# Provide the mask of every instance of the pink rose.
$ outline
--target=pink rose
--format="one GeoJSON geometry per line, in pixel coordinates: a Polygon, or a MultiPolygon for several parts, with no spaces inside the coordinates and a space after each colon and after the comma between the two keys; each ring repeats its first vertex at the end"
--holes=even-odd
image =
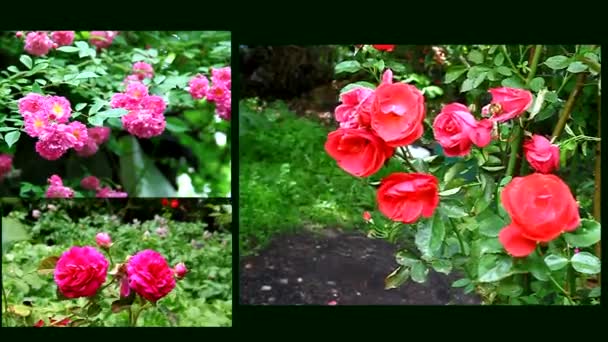
{"type": "Polygon", "coordinates": [[[98,189],[100,185],[100,181],[97,177],[93,176],[87,176],[81,180],[81,187],[88,190],[96,190],[98,189]]]}
{"type": "Polygon", "coordinates": [[[155,302],[167,295],[175,288],[175,282],[173,270],[169,266],[167,262],[161,254],[152,250],[145,250],[138,253],[129,259],[127,266],[127,271],[129,282],[129,287],[141,296],[151,302],[155,302]]]}
{"type": "Polygon", "coordinates": [[[473,143],[481,147],[486,146],[490,141],[491,135],[492,123],[487,120],[479,123],[475,119],[466,106],[459,103],[452,103],[443,107],[441,112],[436,117],[433,124],[433,131],[435,138],[443,148],[445,155],[449,157],[462,156],[469,154],[473,143]]]}
{"type": "Polygon", "coordinates": [[[514,118],[520,115],[529,108],[533,100],[532,94],[528,91],[523,89],[505,87],[495,88],[488,90],[492,95],[492,102],[481,110],[484,115],[492,115],[491,120],[498,122],[504,122],[514,118]]]}
{"type": "Polygon", "coordinates": [[[96,243],[100,248],[104,248],[105,249],[110,248],[112,244],[112,240],[109,234],[104,232],[100,233],[98,233],[95,238],[96,243]]]}
{"type": "Polygon", "coordinates": [[[371,106],[373,102],[373,98],[374,90],[363,87],[356,87],[340,95],[341,104],[335,110],[335,118],[340,124],[340,128],[348,128],[369,127],[370,123],[370,118],[371,106]]]}
{"type": "Polygon", "coordinates": [[[109,264],[105,257],[98,251],[94,248],[89,246],[81,247],[74,246],[62,254],[56,265],[54,273],[54,279],[62,295],[68,298],[89,297],[95,295],[97,291],[105,281],[109,264]]]}
{"type": "Polygon", "coordinates": [[[12,168],[12,161],[13,157],[11,155],[7,154],[0,154],[0,182],[4,177],[4,176],[10,172],[12,168]]]}
{"type": "Polygon", "coordinates": [[[550,173],[554,170],[559,168],[560,158],[559,146],[553,144],[545,137],[538,135],[533,135],[531,139],[527,140],[523,145],[526,159],[535,170],[542,173],[550,173]]]}
{"type": "Polygon", "coordinates": [[[55,31],[51,33],[51,39],[59,46],[63,46],[70,45],[73,43],[75,35],[75,31],[55,31]]]}
{"type": "Polygon", "coordinates": [[[180,262],[174,266],[174,272],[177,278],[180,279],[184,278],[188,271],[188,270],[184,263],[180,262]]]}
{"type": "Polygon", "coordinates": [[[46,198],[70,198],[74,197],[74,192],[71,188],[63,186],[62,179],[57,175],[52,175],[48,180],[49,186],[45,194],[46,198]]]}

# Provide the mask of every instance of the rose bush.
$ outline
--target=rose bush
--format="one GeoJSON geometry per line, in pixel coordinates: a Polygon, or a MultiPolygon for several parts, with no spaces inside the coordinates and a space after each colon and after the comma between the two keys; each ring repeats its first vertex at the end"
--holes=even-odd
{"type": "Polygon", "coordinates": [[[12,157],[9,172],[3,169],[0,196],[43,197],[47,191],[49,176],[56,174],[73,192],[73,197],[105,197],[118,193],[139,197],[198,197],[202,196],[225,197],[230,193],[230,129],[231,103],[230,32],[197,32],[37,31],[33,32],[1,33],[0,38],[0,153],[12,157]],[[98,177],[105,192],[79,188],[80,180],[90,176],[98,177]]]}
{"type": "Polygon", "coordinates": [[[598,46],[517,46],[495,45],[426,47],[420,61],[425,69],[443,75],[431,85],[430,79],[414,72],[411,48],[405,46],[358,45],[347,59],[336,65],[336,74],[368,74],[364,79],[344,86],[334,114],[340,128],[328,135],[325,149],[343,171],[365,179],[376,191],[376,206],[381,215],[364,212],[364,221],[370,226],[369,237],[413,240],[395,256],[399,267],[386,278],[386,288],[395,288],[409,279],[424,283],[430,270],[447,274],[457,271],[463,277],[452,285],[464,288],[465,292],[477,292],[487,304],[599,304],[600,250],[600,189],[599,120],[601,53],[598,46]],[[432,149],[434,155],[413,159],[410,145],[416,142],[432,149]],[[380,154],[382,144],[395,149],[394,154],[380,154]],[[388,162],[390,158],[396,159],[402,168],[397,171],[388,162]]]}

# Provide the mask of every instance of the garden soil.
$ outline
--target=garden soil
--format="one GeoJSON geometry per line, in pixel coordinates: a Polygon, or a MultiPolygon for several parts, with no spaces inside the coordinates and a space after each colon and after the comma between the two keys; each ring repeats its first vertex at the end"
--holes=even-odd
{"type": "Polygon", "coordinates": [[[397,247],[385,241],[372,239],[358,233],[347,233],[334,229],[328,229],[320,233],[305,231],[300,233],[277,236],[268,246],[256,255],[242,258],[240,264],[240,303],[252,305],[423,305],[476,305],[482,302],[475,294],[464,294],[462,288],[452,288],[451,284],[461,276],[454,274],[446,275],[430,270],[426,284],[419,284],[410,280],[397,289],[384,290],[384,278],[397,267],[394,256],[397,247]]]}

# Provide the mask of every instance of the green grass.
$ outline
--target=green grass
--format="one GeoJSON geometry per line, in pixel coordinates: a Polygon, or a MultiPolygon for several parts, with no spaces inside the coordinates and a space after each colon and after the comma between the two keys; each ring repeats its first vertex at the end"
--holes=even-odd
{"type": "Polygon", "coordinates": [[[292,113],[281,103],[274,103],[260,112],[253,109],[251,104],[242,103],[241,108],[241,120],[244,124],[241,128],[239,147],[240,158],[239,185],[240,189],[239,220],[240,250],[242,254],[248,254],[265,245],[275,234],[294,231],[306,226],[322,227],[335,226],[347,229],[363,226],[362,211],[375,209],[375,193],[365,179],[359,179],[348,174],[338,167],[334,160],[325,153],[324,144],[331,129],[309,119],[298,117],[292,113]]]}

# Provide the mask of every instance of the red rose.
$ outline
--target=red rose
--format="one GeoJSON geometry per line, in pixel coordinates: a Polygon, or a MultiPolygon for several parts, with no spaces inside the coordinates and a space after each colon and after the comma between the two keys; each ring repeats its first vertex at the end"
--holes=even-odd
{"type": "Polygon", "coordinates": [[[535,170],[542,173],[550,173],[559,167],[560,159],[560,154],[559,147],[551,143],[549,140],[542,136],[538,135],[533,135],[531,139],[527,140],[523,145],[526,159],[535,170]]]}
{"type": "Polygon", "coordinates": [[[165,198],[164,197],[161,201],[162,206],[168,206],[169,204],[169,200],[165,198]]]}
{"type": "Polygon", "coordinates": [[[380,211],[392,220],[402,222],[407,224],[415,222],[421,216],[428,218],[432,216],[439,202],[438,185],[438,181],[436,177],[430,174],[418,173],[393,173],[382,180],[377,192],[377,199],[380,211]]]}
{"type": "Polygon", "coordinates": [[[173,199],[172,201],[171,199],[171,207],[173,208],[177,208],[179,205],[179,201],[177,199],[173,199]]]}
{"type": "Polygon", "coordinates": [[[396,45],[372,45],[374,48],[380,51],[385,51],[390,52],[394,50],[395,46],[396,45]]]}
{"type": "Polygon", "coordinates": [[[478,123],[469,111],[467,107],[459,103],[452,103],[443,107],[441,112],[436,117],[433,124],[433,132],[435,138],[443,148],[445,155],[449,157],[462,156],[469,154],[471,149],[472,144],[482,147],[486,146],[491,141],[491,135],[492,123],[486,120],[478,123]]]}
{"type": "Polygon", "coordinates": [[[499,122],[504,122],[514,118],[522,114],[532,103],[533,98],[531,93],[527,90],[507,87],[503,87],[499,88],[495,88],[488,90],[492,95],[492,99],[491,103],[482,109],[482,113],[486,115],[492,114],[491,120],[499,122]]]}
{"type": "Polygon", "coordinates": [[[556,238],[562,233],[575,230],[580,224],[578,205],[569,188],[559,177],[549,174],[535,173],[527,176],[514,178],[503,190],[501,196],[501,201],[506,211],[511,218],[511,223],[499,232],[499,239],[509,254],[518,257],[524,257],[533,252],[538,242],[548,242],[556,238]]]}
{"type": "Polygon", "coordinates": [[[370,131],[366,129],[351,129],[341,128],[328,134],[328,139],[325,144],[325,150],[335,160],[342,169],[351,174],[358,177],[367,177],[375,173],[384,165],[385,161],[393,155],[394,149],[388,146],[379,138],[370,131]]]}
{"type": "Polygon", "coordinates": [[[363,219],[366,221],[370,221],[371,219],[372,218],[370,213],[368,212],[370,211],[365,211],[363,214],[363,219]]]}
{"type": "Polygon", "coordinates": [[[371,114],[371,126],[375,133],[381,138],[390,146],[395,147],[409,145],[422,136],[423,132],[423,122],[426,112],[423,95],[417,88],[411,85],[403,83],[383,83],[376,89],[371,114]]]}

